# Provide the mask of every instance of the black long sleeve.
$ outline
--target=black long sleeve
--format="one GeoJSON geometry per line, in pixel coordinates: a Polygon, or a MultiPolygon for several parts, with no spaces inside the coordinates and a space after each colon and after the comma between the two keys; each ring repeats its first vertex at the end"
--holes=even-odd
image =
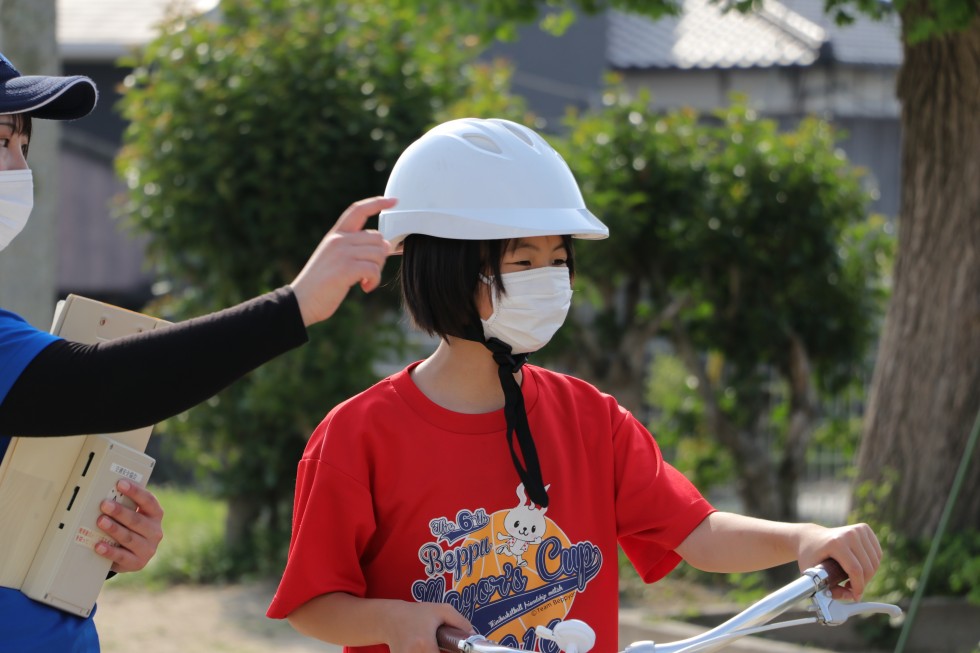
{"type": "Polygon", "coordinates": [[[224,310],[152,331],[93,345],[58,340],[42,350],[23,371],[0,406],[0,435],[45,435],[52,436],[118,432],[150,425],[187,409],[208,398],[253,369],[279,355],[308,341],[297,300],[288,286],[224,310]]]}

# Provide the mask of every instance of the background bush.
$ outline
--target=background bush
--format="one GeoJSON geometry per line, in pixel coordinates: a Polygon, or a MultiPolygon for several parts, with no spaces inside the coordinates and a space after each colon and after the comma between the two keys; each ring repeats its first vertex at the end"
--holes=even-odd
{"type": "MultiPolygon", "coordinates": [[[[421,14],[380,0],[296,2],[285,0],[223,0],[218,21],[172,21],[134,63],[121,107],[130,123],[118,167],[130,190],[121,214],[137,231],[150,236],[149,255],[159,274],[172,288],[152,310],[175,320],[225,307],[290,282],[332,223],[353,200],[383,193],[390,167],[402,150],[435,121],[435,115],[466,90],[460,70],[473,54],[476,43],[454,27],[449,9],[421,14]]],[[[395,292],[383,291],[364,297],[356,288],[334,317],[310,330],[311,343],[263,367],[201,407],[162,425],[164,443],[177,443],[176,457],[193,466],[229,504],[226,539],[239,568],[280,570],[288,536],[296,465],[311,430],[334,405],[369,386],[378,376],[372,364],[402,347],[395,292]]]]}

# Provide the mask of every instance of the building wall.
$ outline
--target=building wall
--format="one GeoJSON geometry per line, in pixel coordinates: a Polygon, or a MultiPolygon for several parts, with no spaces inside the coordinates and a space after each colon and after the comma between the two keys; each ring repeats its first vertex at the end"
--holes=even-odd
{"type": "Polygon", "coordinates": [[[746,94],[757,109],[768,115],[816,114],[833,118],[852,117],[883,118],[898,118],[900,107],[895,95],[896,69],[880,67],[852,67],[837,65],[816,65],[809,67],[729,68],[622,71],[624,83],[634,89],[645,87],[651,91],[654,109],[666,109],[687,105],[703,112],[728,104],[728,96],[734,92],[746,94]]]}
{"type": "Polygon", "coordinates": [[[606,68],[605,57],[607,19],[605,15],[592,16],[579,16],[566,32],[559,36],[544,32],[535,24],[521,27],[514,41],[493,44],[482,58],[490,60],[500,58],[508,60],[515,68],[512,84],[512,91],[526,98],[532,111],[545,122],[538,126],[550,131],[560,130],[560,120],[570,106],[582,110],[598,104],[606,68]]]}
{"type": "Polygon", "coordinates": [[[63,70],[66,75],[85,75],[93,79],[99,90],[99,99],[94,111],[83,119],[65,124],[68,130],[82,133],[100,140],[115,147],[121,144],[125,123],[116,106],[121,96],[118,91],[130,69],[116,66],[112,61],[80,61],[76,60],[63,63],[63,70]]]}
{"type": "Polygon", "coordinates": [[[152,276],[145,263],[145,238],[133,236],[117,214],[125,187],[114,171],[114,159],[121,144],[125,124],[116,106],[120,96],[117,90],[128,71],[106,62],[73,62],[63,64],[64,73],[87,75],[96,82],[100,93],[96,109],[82,120],[65,123],[62,133],[59,160],[61,180],[58,228],[59,262],[57,289],[59,298],[73,293],[132,308],[140,308],[150,296],[152,276]]]}
{"type": "Polygon", "coordinates": [[[121,201],[124,186],[114,173],[111,160],[92,152],[90,148],[66,136],[62,142],[60,161],[62,182],[60,219],[58,225],[59,258],[58,283],[59,296],[74,293],[133,308],[140,306],[148,297],[152,278],[144,263],[145,238],[133,236],[122,220],[114,216],[113,205],[121,201]]]}

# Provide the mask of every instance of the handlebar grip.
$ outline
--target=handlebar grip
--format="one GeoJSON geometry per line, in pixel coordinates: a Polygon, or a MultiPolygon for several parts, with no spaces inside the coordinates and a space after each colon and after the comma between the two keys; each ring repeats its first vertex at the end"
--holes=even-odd
{"type": "Polygon", "coordinates": [[[848,580],[848,575],[837,561],[829,558],[821,562],[818,566],[823,568],[827,574],[827,588],[834,587],[848,580]]]}
{"type": "Polygon", "coordinates": [[[438,628],[436,634],[436,639],[438,648],[449,653],[459,653],[464,650],[463,644],[472,634],[460,629],[452,626],[444,625],[438,628]]]}

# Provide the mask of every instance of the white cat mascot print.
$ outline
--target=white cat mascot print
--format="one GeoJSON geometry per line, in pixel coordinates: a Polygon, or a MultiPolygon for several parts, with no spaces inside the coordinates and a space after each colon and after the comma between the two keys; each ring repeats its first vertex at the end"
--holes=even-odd
{"type": "Polygon", "coordinates": [[[531,650],[552,644],[541,640],[535,648],[535,629],[538,625],[553,628],[566,617],[577,594],[583,592],[602,567],[602,556],[598,547],[587,541],[572,543],[557,524],[546,517],[547,509],[529,502],[522,483],[516,490],[518,505],[488,513],[486,508],[460,512],[455,519],[441,517],[430,521],[430,530],[435,540],[420,547],[419,558],[426,577],[413,583],[412,594],[416,601],[446,602],[452,604],[485,636],[507,645],[531,650]]]}
{"type": "MultiPolygon", "coordinates": [[[[527,551],[530,544],[539,544],[545,532],[547,524],[544,515],[547,511],[546,507],[541,507],[529,502],[525,495],[523,483],[517,487],[518,505],[509,511],[505,519],[505,527],[508,533],[497,533],[498,539],[506,540],[506,544],[496,548],[497,554],[506,552],[515,557],[518,566],[526,566],[527,562],[523,558],[523,554],[527,551]]],[[[550,484],[544,490],[550,489],[550,484]]]]}

